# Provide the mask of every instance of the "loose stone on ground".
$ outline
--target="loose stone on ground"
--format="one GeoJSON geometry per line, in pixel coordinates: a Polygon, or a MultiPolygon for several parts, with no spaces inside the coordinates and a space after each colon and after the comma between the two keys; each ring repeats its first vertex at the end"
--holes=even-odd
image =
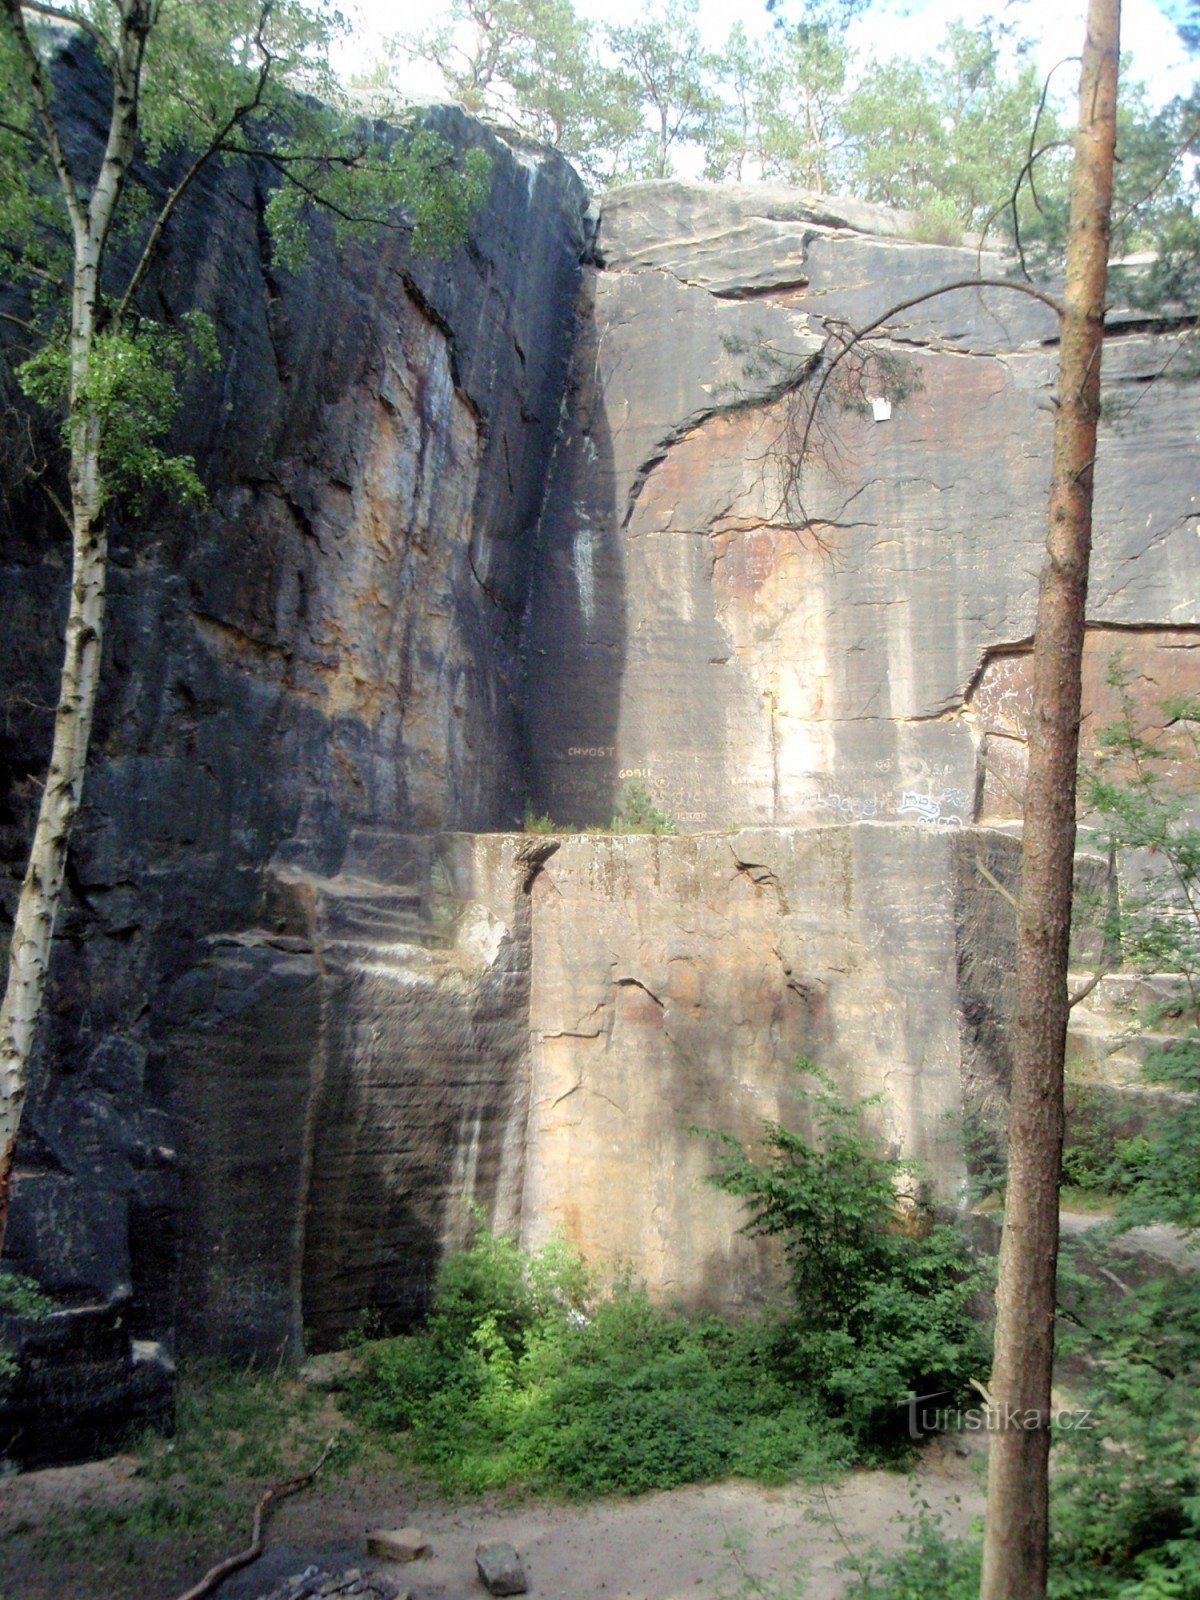
{"type": "Polygon", "coordinates": [[[528,1586],[523,1564],[514,1546],[505,1541],[494,1541],[478,1544],[475,1553],[476,1564],[481,1581],[490,1593],[497,1596],[508,1596],[526,1593],[528,1586]]]}
{"type": "Polygon", "coordinates": [[[428,1554],[430,1549],[429,1542],[418,1528],[406,1527],[395,1530],[374,1530],[367,1533],[367,1553],[382,1559],[405,1563],[414,1561],[428,1554]]]}

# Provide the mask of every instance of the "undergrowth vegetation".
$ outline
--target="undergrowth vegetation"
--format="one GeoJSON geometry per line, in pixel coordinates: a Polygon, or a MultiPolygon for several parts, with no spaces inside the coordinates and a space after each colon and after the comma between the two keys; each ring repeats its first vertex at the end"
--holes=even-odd
{"type": "MultiPolygon", "coordinates": [[[[370,1454],[370,1438],[347,1424],[325,1397],[276,1369],[239,1370],[205,1362],[184,1368],[179,1386],[175,1427],[169,1435],[150,1428],[129,1442],[135,1465],[126,1493],[89,1500],[86,1494],[47,1520],[22,1558],[29,1563],[59,1565],[79,1561],[112,1574],[117,1591],[126,1587],[122,1574],[157,1560],[192,1568],[245,1543],[252,1507],[265,1487],[311,1469],[333,1441],[322,1469],[322,1479],[333,1478],[370,1454]]],[[[19,1524],[8,1537],[26,1537],[19,1524]]]]}
{"type": "Polygon", "coordinates": [[[736,1474],[769,1483],[826,1477],[854,1463],[894,1458],[909,1449],[906,1399],[914,1388],[958,1394],[984,1368],[985,1354],[971,1309],[981,1273],[948,1227],[898,1222],[895,1184],[901,1164],[876,1154],[861,1126],[862,1107],[842,1108],[826,1084],[807,1096],[815,1132],[811,1142],[770,1124],[757,1151],[715,1134],[722,1157],[716,1185],[749,1201],[752,1230],[782,1235],[792,1268],[790,1300],[772,1315],[736,1322],[657,1306],[627,1277],[602,1293],[576,1255],[560,1239],[531,1254],[481,1228],[466,1249],[446,1259],[436,1280],[431,1314],[419,1333],[363,1345],[365,1370],[350,1391],[355,1418],[406,1445],[448,1490],[476,1491],[514,1485],[578,1496],[647,1490],[736,1474]]]}
{"type": "Polygon", "coordinates": [[[640,779],[632,778],[624,782],[618,797],[617,808],[607,825],[578,828],[569,824],[558,824],[546,813],[537,813],[527,805],[522,829],[528,833],[547,834],[580,832],[589,835],[674,835],[679,831],[673,815],[657,806],[647,786],[640,779]]]}
{"type": "MultiPolygon", "coordinates": [[[[1111,930],[1127,969],[1155,974],[1160,995],[1138,1020],[1148,1040],[1144,1072],[1148,1110],[1143,1133],[1123,1139],[1100,1107],[1076,1107],[1076,1137],[1066,1153],[1063,1173],[1082,1190],[1111,1196],[1114,1217],[1064,1249],[1059,1269],[1059,1358],[1076,1403],[1056,1432],[1053,1451],[1049,1600],[1200,1600],[1200,1271],[1115,1254],[1113,1244],[1132,1226],[1165,1225],[1194,1245],[1200,1228],[1200,802],[1200,700],[1179,697],[1162,707],[1157,733],[1140,725],[1127,672],[1118,659],[1108,675],[1120,703],[1117,719],[1097,736],[1103,759],[1082,785],[1097,825],[1122,863],[1119,914],[1111,930]]],[[[979,1540],[951,1538],[924,1516],[899,1554],[876,1562],[851,1594],[891,1600],[973,1600],[979,1589],[979,1540]]]]}

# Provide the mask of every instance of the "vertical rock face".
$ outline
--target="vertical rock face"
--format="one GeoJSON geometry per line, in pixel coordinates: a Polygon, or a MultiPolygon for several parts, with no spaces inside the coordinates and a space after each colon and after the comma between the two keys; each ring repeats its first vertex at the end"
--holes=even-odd
{"type": "MultiPolygon", "coordinates": [[[[981,794],[998,742],[1021,731],[992,726],[998,668],[1028,648],[1044,524],[1056,325],[1047,307],[1009,290],[956,291],[889,317],[882,346],[906,395],[882,422],[834,400],[819,419],[798,478],[796,427],[813,385],[782,395],[833,320],[865,325],[892,306],[979,271],[975,253],[896,240],[897,218],[862,205],[841,208],[766,186],[739,190],[653,184],[624,189],[606,203],[598,238],[601,261],[585,283],[571,402],[545,515],[526,660],[535,807],[566,823],[605,821],[625,775],[638,775],[685,827],[886,819],[958,823],[1020,811],[994,782],[981,794]]],[[[1117,325],[1104,355],[1112,415],[1100,448],[1092,609],[1097,663],[1120,643],[1149,697],[1163,648],[1193,649],[1200,641],[1194,546],[1198,482],[1182,440],[1194,438],[1200,414],[1195,386],[1145,381],[1169,368],[1174,341],[1117,325]]],[[[870,372],[857,402],[869,402],[880,377],[870,372]]],[[[1019,766],[1019,752],[1000,750],[1001,766],[1019,766]]]]}
{"type": "Polygon", "coordinates": [[[964,1032],[990,1010],[1003,1025],[1004,985],[981,969],[989,956],[1005,968],[1012,928],[985,927],[988,890],[976,869],[982,854],[1004,881],[1014,877],[1019,847],[1002,836],[908,826],[855,825],[666,838],[570,838],[543,866],[533,886],[532,1062],[524,1205],[525,1234],[535,1240],[558,1225],[595,1260],[632,1262],[660,1294],[726,1309],[753,1302],[770,1285],[769,1252],[740,1233],[745,1209],[706,1187],[714,1156],[695,1126],[722,1129],[752,1142],[764,1121],[807,1126],[791,1067],[803,1056],[819,1062],[848,1100],[884,1092],[874,1128],[886,1146],[920,1161],[943,1198],[954,1199],[962,1183],[962,1114],[1002,1088],[1003,1052],[993,1047],[979,1079],[963,1078],[964,1032]]]}
{"type": "MultiPolygon", "coordinates": [[[[860,322],[976,266],[974,255],[903,240],[904,218],[776,189],[634,186],[607,201],[593,257],[582,189],[565,164],[435,112],[448,138],[490,150],[494,186],[465,246],[446,262],[414,260],[399,235],[337,257],[319,233],[311,265],[294,279],[273,269],[264,243],[262,175],[231,165],[196,184],[152,289],[168,311],[204,306],[218,325],[224,364],[188,394],[177,445],[196,454],[211,504],[191,518],[162,507],[115,527],[112,620],[85,812],[75,839],[7,1249],[72,1310],[27,1357],[31,1384],[10,1418],[29,1450],[61,1356],[95,1403],[65,1449],[92,1448],[121,1406],[161,1404],[165,1369],[128,1335],[237,1358],[336,1343],[366,1308],[401,1327],[422,1309],[439,1255],[464,1237],[471,1205],[532,1242],[557,1225],[593,1256],[628,1259],[656,1292],[723,1307],[751,1304],[771,1281],[772,1259],[738,1234],[738,1210],[704,1185],[711,1157],[695,1123],[752,1135],[763,1117],[803,1124],[790,1064],[811,1055],[849,1096],[882,1091],[876,1130],[953,1198],[962,1182],[961,1119],[1000,1101],[1006,1079],[1015,840],[990,826],[1017,814],[1028,706],[1028,645],[1044,508],[1054,328],[1043,306],[999,291],[953,293],[889,322],[892,416],[832,409],[798,480],[793,473],[796,383],[835,317],[860,322]],[[607,821],[629,776],[641,778],[684,830],[665,839],[512,834],[526,805],[572,825],[607,821]]],[[[1153,383],[1172,341],[1123,323],[1104,358],[1116,412],[1102,449],[1087,704],[1102,719],[1108,657],[1122,646],[1140,706],[1198,686],[1200,593],[1194,580],[1196,388],[1153,383]]],[[[3,898],[11,912],[48,743],[65,569],[63,544],[11,438],[0,500],[3,898]]],[[[101,90],[85,74],[77,136],[95,137],[101,90]]]]}
{"type": "MultiPolygon", "coordinates": [[[[65,1301],[120,1305],[127,1329],[231,1354],[298,1346],[314,1138],[371,1018],[372,982],[324,925],[341,881],[372,878],[356,857],[365,831],[512,825],[524,807],[517,642],[549,454],[559,417],[586,230],[586,195],[572,170],[551,153],[507,144],[452,109],[430,114],[452,145],[487,149],[493,183],[465,244],[444,260],[414,258],[402,229],[338,253],[318,222],[309,266],[293,277],[272,266],[263,223],[267,176],[248,165],[214,165],[197,181],[170,229],[149,295],[169,315],[199,305],[214,318],[223,356],[218,376],[192,381],[173,443],[196,457],[210,503],[194,516],[155,503],[141,520],[122,513],[114,524],[110,624],[84,812],[73,841],[47,1020],[25,1121],[7,1253],[65,1301]]],[[[13,430],[6,430],[0,561],[5,626],[0,642],[0,850],[3,914],[11,916],[49,740],[67,548],[13,430]]],[[[103,122],[105,84],[68,51],[74,140],[94,140],[103,122]]],[[[457,1113],[447,1104],[441,1135],[453,1147],[457,1113]]],[[[353,882],[346,902],[372,915],[353,882]]]]}

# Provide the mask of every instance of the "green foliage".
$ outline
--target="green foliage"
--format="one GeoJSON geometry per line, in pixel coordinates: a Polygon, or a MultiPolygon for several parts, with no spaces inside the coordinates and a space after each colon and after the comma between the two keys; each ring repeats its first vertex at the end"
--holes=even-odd
{"type": "Polygon", "coordinates": [[[1146,1056],[1145,1075],[1170,1093],[1163,1110],[1154,1116],[1146,1138],[1123,1145],[1113,1186],[1124,1190],[1116,1215],[1124,1226],[1163,1221],[1192,1233],[1200,1228],[1200,1001],[1200,829],[1196,822],[1200,793],[1200,699],[1183,696],[1167,701],[1158,713],[1161,731],[1143,726],[1132,692],[1132,675],[1118,655],[1110,664],[1107,682],[1117,693],[1118,713],[1112,724],[1098,733],[1101,762],[1084,776],[1083,791],[1110,846],[1125,862],[1117,932],[1124,957],[1134,967],[1175,977],[1178,989],[1150,1009],[1142,1022],[1155,1029],[1167,1024],[1178,1031],[1146,1056]]]}
{"type": "Polygon", "coordinates": [[[86,412],[98,420],[101,437],[100,461],[107,493],[141,496],[154,489],[169,493],[181,502],[201,502],[205,496],[191,457],[168,454],[161,445],[180,407],[183,376],[194,365],[213,370],[219,363],[219,350],[212,321],[201,313],[186,315],[177,329],[146,321],[100,332],[93,340],[83,379],[71,387],[71,360],[65,330],[17,368],[17,377],[26,395],[49,410],[63,414],[63,441],[70,446],[72,419],[86,412]]]}
{"type": "Polygon", "coordinates": [[[1109,1096],[1095,1086],[1069,1081],[1065,1088],[1069,1130],[1062,1156],[1062,1185],[1072,1189],[1095,1195],[1112,1196],[1128,1190],[1138,1182],[1137,1170],[1147,1141],[1141,1137],[1130,1139],[1122,1137],[1114,1119],[1109,1096]]]}
{"type": "Polygon", "coordinates": [[[815,1085],[799,1092],[814,1129],[810,1139],[770,1122],[753,1152],[727,1134],[709,1132],[721,1155],[714,1186],[749,1203],[748,1232],[782,1239],[790,1271],[792,1310],[788,1325],[787,1364],[801,1388],[819,1390],[862,1447],[899,1443],[907,1423],[906,1402],[911,1393],[962,1395],[970,1379],[986,1371],[987,1356],[971,1302],[987,1283],[984,1272],[949,1225],[933,1225],[918,1211],[905,1218],[898,1210],[898,1189],[913,1184],[912,1164],[879,1154],[862,1128],[863,1117],[878,1099],[843,1105],[827,1080],[804,1063],[815,1085]]]}
{"type": "Polygon", "coordinates": [[[1091,1375],[1086,1400],[1096,1425],[1060,1435],[1055,1486],[1052,1556],[1057,1573],[1055,1593],[1063,1600],[1112,1594],[1130,1600],[1154,1594],[1199,1594],[1196,1542],[1200,1532],[1200,1433],[1194,1399],[1200,1375],[1200,1282],[1195,1274],[1164,1273],[1130,1286],[1114,1298],[1103,1245],[1085,1252],[1065,1274],[1060,1293],[1066,1316],[1061,1325],[1063,1354],[1087,1365],[1091,1375]]]}
{"type": "MultiPolygon", "coordinates": [[[[393,51],[421,56],[437,65],[448,91],[473,110],[483,109],[556,145],[600,183],[671,174],[684,147],[703,152],[705,177],[721,180],[782,179],[817,191],[853,194],[915,211],[920,238],[957,244],[965,227],[1010,226],[1009,195],[1026,161],[1041,90],[1040,78],[1021,49],[1000,53],[999,31],[954,24],[924,60],[855,58],[847,43],[846,22],[861,5],[806,5],[797,19],[753,39],[738,21],[717,53],[704,50],[696,25],[694,0],[651,0],[632,24],[592,27],[568,0],[452,0],[422,34],[395,42],[393,51]]],[[[1066,201],[1066,158],[1057,108],[1042,110],[1036,137],[1038,200],[1048,218],[1066,201]]],[[[1130,153],[1141,179],[1167,137],[1145,105],[1131,99],[1126,117],[1130,153]]],[[[1026,227],[1042,220],[1026,184],[1016,211],[1026,227]]]]}
{"type": "MultiPolygon", "coordinates": [[[[1142,1136],[1120,1141],[1102,1117],[1076,1119],[1080,1132],[1064,1154],[1064,1171],[1074,1182],[1118,1192],[1115,1221],[1063,1251],[1059,1266],[1059,1352],[1081,1390],[1080,1403],[1056,1433],[1052,1473],[1050,1600],[1196,1600],[1200,1593],[1200,1420],[1195,1399],[1200,1383],[1200,1273],[1163,1267],[1154,1273],[1113,1259],[1112,1238],[1130,1225],[1167,1223],[1190,1235],[1200,1226],[1200,1035],[1194,1025],[1200,934],[1197,922],[1200,834],[1193,823],[1200,758],[1194,737],[1200,709],[1193,699],[1177,699],[1162,709],[1158,730],[1144,727],[1133,698],[1131,674],[1117,659],[1108,678],[1118,697],[1118,717],[1098,735],[1101,765],[1083,776],[1083,789],[1114,848],[1124,854],[1123,877],[1128,887],[1138,856],[1145,867],[1141,886],[1123,891],[1118,936],[1131,964],[1177,977],[1178,984],[1142,1020],[1157,1029],[1167,1022],[1180,1030],[1147,1058],[1146,1073],[1175,1096],[1142,1136]]],[[[899,1556],[879,1563],[855,1594],[885,1600],[963,1600],[977,1593],[978,1539],[951,1540],[928,1522],[914,1530],[899,1556]]]]}
{"type": "Polygon", "coordinates": [[[449,93],[471,111],[499,115],[533,137],[561,151],[598,179],[631,169],[632,147],[643,134],[637,86],[624,72],[600,60],[592,28],[574,12],[571,0],[452,0],[447,10],[418,33],[391,39],[386,50],[390,61],[414,55],[436,66],[449,93]]]}
{"type": "Polygon", "coordinates": [[[351,1404],[361,1421],[388,1434],[407,1429],[416,1461],[435,1472],[444,1487],[474,1492],[516,1483],[577,1496],[646,1490],[739,1473],[769,1482],[824,1476],[851,1463],[854,1451],[845,1430],[821,1418],[819,1404],[794,1388],[783,1371],[780,1329],[768,1321],[734,1326],[716,1317],[686,1317],[651,1305],[643,1290],[624,1279],[607,1295],[597,1295],[577,1257],[557,1240],[530,1256],[481,1229],[468,1248],[447,1259],[436,1281],[432,1313],[422,1333],[366,1347],[367,1372],[353,1386],[351,1404]]]}
{"type": "Polygon", "coordinates": [[[523,821],[523,829],[526,833],[545,834],[551,834],[563,830],[558,829],[548,813],[536,813],[527,805],[523,821]]]}
{"type": "MultiPolygon", "coordinates": [[[[0,1315],[7,1315],[35,1321],[45,1318],[53,1310],[53,1302],[33,1280],[6,1267],[0,1267],[0,1315]]],[[[11,1350],[0,1341],[0,1384],[15,1376],[18,1370],[17,1360],[11,1350]]]]}
{"type": "Polygon", "coordinates": [[[756,1162],[726,1135],[714,1134],[724,1160],[716,1185],[751,1202],[753,1230],[782,1237],[793,1272],[787,1312],[734,1325],[712,1316],[686,1316],[650,1304],[643,1290],[626,1280],[599,1295],[577,1257],[558,1240],[532,1255],[478,1227],[470,1246],[446,1259],[435,1282],[432,1311],[422,1332],[365,1346],[365,1371],[352,1383],[351,1404],[365,1426],[409,1441],[414,1458],[449,1488],[474,1492],[514,1484],[578,1495],[641,1491],[738,1473],[768,1482],[820,1477],[860,1459],[876,1459],[907,1447],[908,1399],[912,1391],[957,1393],[985,1359],[970,1307],[982,1276],[949,1228],[898,1224],[896,1185],[906,1166],[876,1153],[860,1128],[861,1107],[843,1108],[825,1083],[808,1097],[817,1134],[811,1144],[773,1125],[761,1141],[768,1160],[756,1162]]]}
{"type": "Polygon", "coordinates": [[[647,787],[640,779],[629,779],[623,785],[617,810],[611,821],[608,831],[615,834],[640,834],[673,835],[677,833],[677,825],[670,813],[657,808],[647,787]]]}
{"type": "Polygon", "coordinates": [[[1106,681],[1117,697],[1118,712],[1113,722],[1095,736],[1101,759],[1081,775],[1082,794],[1111,850],[1122,854],[1143,870],[1143,884],[1139,890],[1128,881],[1122,888],[1118,934],[1124,960],[1142,970],[1179,974],[1193,1008],[1200,1004],[1200,830],[1195,821],[1200,800],[1200,698],[1180,696],[1161,706],[1159,729],[1143,726],[1133,694],[1133,674],[1118,654],[1110,663],[1106,681]]]}
{"type": "Polygon", "coordinates": [[[633,174],[659,178],[672,175],[672,152],[681,144],[701,142],[720,105],[710,86],[710,63],[695,22],[699,0],[660,0],[658,7],[646,9],[636,23],[605,28],[605,41],[621,72],[636,86],[648,124],[633,160],[633,174]]]}
{"type": "Polygon", "coordinates": [[[845,1600],[923,1600],[978,1600],[980,1579],[980,1547],[975,1540],[949,1537],[925,1503],[908,1523],[903,1547],[890,1556],[866,1555],[851,1563],[858,1580],[845,1590],[845,1600]]]}

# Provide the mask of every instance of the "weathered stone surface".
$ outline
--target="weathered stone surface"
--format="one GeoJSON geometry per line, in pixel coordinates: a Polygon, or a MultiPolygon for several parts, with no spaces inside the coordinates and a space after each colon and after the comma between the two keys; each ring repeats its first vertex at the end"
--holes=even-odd
{"type": "Polygon", "coordinates": [[[481,1582],[490,1594],[501,1596],[507,1596],[527,1593],[528,1585],[523,1565],[517,1551],[510,1543],[503,1541],[493,1541],[478,1545],[475,1552],[476,1565],[481,1582]]]}
{"type": "MultiPolygon", "coordinates": [[[[607,201],[598,236],[605,266],[585,283],[570,409],[548,496],[526,648],[533,805],[565,823],[604,822],[626,775],[637,774],[685,827],[907,817],[964,821],[1003,814],[983,792],[991,742],[969,709],[990,660],[1028,646],[1045,516],[1055,326],[1047,307],[1009,290],[957,291],[895,316],[884,343],[914,389],[884,423],[834,408],[821,422],[798,491],[787,483],[796,405],[770,392],[831,316],[862,325],[895,304],[978,270],[976,253],[897,240],[870,214],[833,227],[800,195],[790,209],[769,192],[671,184],[634,186],[607,201]],[[717,359],[696,332],[732,310],[741,317],[717,359]],[[781,316],[792,330],[783,365],[771,365],[781,316]],[[713,374],[741,360],[744,382],[713,374]],[[713,404],[697,408],[696,385],[711,389],[713,404]]],[[[1097,627],[1195,626],[1194,531],[1200,484],[1189,445],[1200,423],[1197,387],[1149,380],[1171,366],[1176,341],[1121,320],[1104,354],[1110,407],[1099,454],[1092,615],[1097,627]]]]}
{"type": "MultiPolygon", "coordinates": [[[[692,1123],[752,1134],[763,1117],[792,1118],[790,1060],[810,1053],[849,1094],[885,1090],[877,1128],[892,1148],[924,1159],[948,1198],[964,1177],[956,1120],[999,1103],[1006,1084],[1012,936],[1016,840],[977,822],[1011,823],[1020,789],[1030,634],[1047,476],[1053,326],[1044,307],[1003,290],[954,294],[897,315],[886,340],[914,387],[886,422],[831,412],[798,488],[788,482],[788,387],[834,317],[861,321],[976,266],[974,253],[912,243],[906,218],[781,189],[641,184],[608,199],[593,262],[583,191],[565,164],[437,112],[449,138],[490,149],[496,182],[468,243],[448,264],[414,261],[399,239],[336,256],[325,237],[298,278],[273,270],[262,251],[262,175],[230,165],[196,183],[153,289],[165,306],[210,310],[226,357],[215,389],[195,381],[177,432],[212,488],[208,511],[115,524],[111,630],[84,814],[75,838],[8,1245],[65,1306],[41,1336],[22,1331],[27,1388],[8,1410],[30,1438],[41,1406],[67,1451],[97,1448],[139,1395],[161,1406],[170,1375],[142,1341],[239,1358],[336,1346],[366,1307],[399,1328],[422,1311],[439,1255],[464,1237],[471,1205],[532,1242],[558,1223],[592,1257],[631,1261],[656,1293],[727,1307],[760,1299],[778,1263],[738,1234],[738,1209],[703,1186],[709,1154],[692,1123]],[[529,804],[562,823],[606,822],[628,777],[643,779],[686,831],[680,839],[543,838],[505,833],[529,804]]],[[[1122,318],[1104,356],[1112,408],[1100,452],[1087,728],[1108,715],[1103,669],[1114,644],[1125,648],[1139,706],[1197,685],[1195,386],[1151,382],[1176,346],[1122,318]]],[[[2,463],[0,897],[10,913],[47,747],[64,579],[62,539],[17,458],[2,463]]],[[[95,80],[79,108],[80,140],[94,135],[102,103],[95,80]]]]}
{"type": "Polygon", "coordinates": [[[403,1563],[412,1562],[428,1554],[430,1549],[429,1541],[417,1527],[407,1526],[396,1530],[373,1530],[366,1534],[367,1553],[381,1559],[403,1563]]]}
{"type": "MultiPolygon", "coordinates": [[[[339,252],[319,226],[310,264],[296,277],[271,266],[263,228],[266,175],[249,165],[213,164],[188,191],[148,293],[169,313],[200,305],[214,318],[223,355],[219,378],[191,382],[173,443],[196,456],[211,504],[195,516],[161,503],[113,526],[110,623],[83,814],[74,836],[45,1031],[23,1130],[9,1252],[69,1300],[127,1296],[129,1330],[229,1355],[299,1350],[302,1266],[324,1219],[306,1223],[313,1129],[322,1085],[337,1086],[340,1055],[325,1068],[326,1008],[340,983],[357,1005],[368,980],[321,971],[310,942],[267,921],[273,866],[336,879],[354,829],[513,825],[524,807],[517,639],[552,438],[560,415],[580,257],[587,244],[584,189],[566,164],[550,153],[508,146],[452,109],[430,114],[452,144],[488,150],[494,182],[467,244],[444,261],[414,259],[400,232],[339,252]]],[[[6,430],[1,518],[0,916],[11,916],[45,761],[60,652],[56,623],[65,602],[65,545],[51,506],[24,468],[16,430],[6,430]]],[[[71,43],[73,136],[83,149],[104,121],[106,88],[71,43]]]]}
{"type": "Polygon", "coordinates": [[[118,1419],[122,1438],[151,1421],[162,1418],[173,1403],[175,1371],[170,1357],[157,1341],[130,1340],[128,1299],[103,1305],[75,1306],[33,1321],[0,1312],[0,1342],[16,1361],[17,1374],[0,1388],[0,1413],[3,1419],[0,1458],[26,1467],[89,1458],[111,1448],[118,1419]]]}
{"type": "MultiPolygon", "coordinates": [[[[1085,636],[1083,675],[1084,721],[1080,739],[1083,761],[1128,778],[1132,776],[1099,740],[1099,730],[1113,727],[1122,715],[1126,700],[1144,737],[1182,760],[1193,754],[1183,732],[1171,727],[1166,702],[1200,692],[1200,626],[1190,623],[1172,627],[1117,628],[1097,622],[1085,636]],[[1127,676],[1124,691],[1110,680],[1114,664],[1127,676]]],[[[967,698],[966,709],[983,741],[983,778],[979,803],[981,816],[988,821],[1019,817],[1027,764],[1027,744],[1032,703],[1032,658],[1029,645],[988,653],[967,698]]]]}
{"type": "Polygon", "coordinates": [[[916,223],[911,215],[856,200],[826,196],[774,183],[746,185],[699,184],[668,180],[632,184],[612,192],[604,202],[599,250],[605,265],[614,271],[656,267],[713,292],[745,297],[770,289],[788,288],[808,283],[807,250],[815,229],[848,229],[883,235],[911,235],[916,223]]]}
{"type": "Polygon", "coordinates": [[[877,1128],[889,1147],[925,1162],[944,1197],[952,1198],[964,1175],[957,1136],[964,1109],[994,1103],[1004,1089],[1012,911],[978,870],[980,858],[998,880],[1011,883],[1018,853],[1014,839],[976,830],[869,824],[672,838],[567,838],[533,881],[532,1075],[523,1216],[524,1235],[538,1240],[557,1225],[594,1260],[631,1262],[656,1293],[726,1308],[754,1303],[772,1282],[773,1252],[741,1234],[743,1207],[705,1187],[713,1152],[692,1127],[716,1127],[753,1139],[764,1119],[804,1128],[804,1110],[794,1102],[792,1062],[813,1057],[854,1098],[887,1086],[877,1128]]]}

